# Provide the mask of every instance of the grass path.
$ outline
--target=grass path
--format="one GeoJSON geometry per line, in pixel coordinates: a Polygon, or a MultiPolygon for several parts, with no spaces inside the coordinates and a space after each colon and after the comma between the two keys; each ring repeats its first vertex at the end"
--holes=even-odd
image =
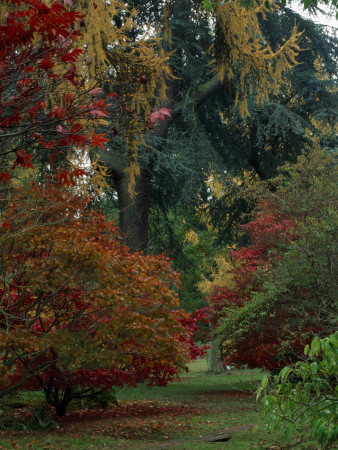
{"type": "Polygon", "coordinates": [[[8,431],[0,432],[0,449],[121,449],[163,449],[172,448],[181,450],[186,449],[230,449],[317,449],[310,441],[297,443],[296,436],[285,442],[281,433],[270,435],[265,428],[266,419],[263,415],[260,404],[255,401],[253,393],[263,375],[261,371],[235,371],[230,375],[207,375],[205,361],[196,361],[190,364],[190,371],[179,381],[171,383],[165,388],[148,388],[141,384],[136,388],[129,388],[117,391],[119,405],[104,409],[90,409],[69,411],[67,415],[59,421],[59,427],[53,431],[35,432],[22,431],[18,432],[8,431]],[[225,442],[212,443],[201,442],[202,436],[224,432],[231,433],[231,439],[225,442]]]}

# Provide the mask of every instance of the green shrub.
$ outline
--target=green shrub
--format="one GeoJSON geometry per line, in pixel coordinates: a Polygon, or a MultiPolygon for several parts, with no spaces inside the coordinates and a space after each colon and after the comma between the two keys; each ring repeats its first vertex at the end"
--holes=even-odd
{"type": "Polygon", "coordinates": [[[25,409],[24,413],[17,417],[13,408],[7,407],[0,410],[0,430],[25,431],[41,431],[55,429],[59,425],[52,417],[51,410],[48,404],[44,401],[40,401],[31,409],[25,409]]]}
{"type": "Polygon", "coordinates": [[[338,438],[338,374],[337,370],[338,362],[338,332],[324,339],[314,338],[310,346],[305,347],[304,352],[306,359],[296,363],[294,367],[285,367],[272,380],[267,376],[263,378],[262,383],[257,393],[257,398],[262,397],[264,409],[273,419],[273,427],[278,428],[284,426],[287,435],[293,429],[300,431],[306,431],[309,427],[312,435],[322,448],[326,446],[331,447],[338,438]]]}

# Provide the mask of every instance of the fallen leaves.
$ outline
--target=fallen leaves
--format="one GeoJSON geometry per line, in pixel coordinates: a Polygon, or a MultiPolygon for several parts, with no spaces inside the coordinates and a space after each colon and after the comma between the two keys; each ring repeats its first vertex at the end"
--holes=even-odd
{"type": "Polygon", "coordinates": [[[167,439],[174,433],[181,432],[191,428],[190,418],[204,413],[206,409],[187,405],[164,403],[149,401],[135,401],[133,402],[124,402],[114,407],[108,409],[82,410],[73,411],[58,419],[61,434],[65,431],[81,433],[81,429],[85,428],[91,435],[102,434],[115,438],[128,440],[156,438],[167,439]]]}

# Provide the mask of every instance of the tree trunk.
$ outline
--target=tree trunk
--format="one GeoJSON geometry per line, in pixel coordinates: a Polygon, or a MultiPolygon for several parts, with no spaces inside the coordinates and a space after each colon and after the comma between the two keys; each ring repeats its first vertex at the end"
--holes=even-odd
{"type": "MultiPolygon", "coordinates": [[[[140,168],[140,175],[136,178],[135,194],[134,198],[131,198],[128,191],[128,185],[129,181],[127,172],[125,170],[128,164],[126,160],[118,160],[114,155],[107,152],[100,152],[102,160],[110,170],[117,189],[119,209],[119,227],[121,235],[125,236],[128,245],[132,251],[141,251],[146,252],[148,244],[148,221],[149,211],[151,204],[151,184],[154,162],[150,160],[147,165],[140,168]]],[[[167,118],[164,122],[157,123],[153,131],[154,137],[164,139],[167,137],[169,128],[173,121],[182,114],[182,109],[185,102],[174,102],[177,94],[176,80],[168,81],[168,90],[167,88],[168,100],[166,105],[171,111],[171,118],[167,118]]],[[[223,86],[216,75],[209,81],[201,85],[196,91],[193,100],[196,105],[200,104],[223,86]]],[[[158,146],[157,151],[162,150],[158,146]]]]}
{"type": "Polygon", "coordinates": [[[208,372],[211,372],[215,374],[223,373],[224,369],[222,363],[221,353],[219,345],[219,343],[212,342],[209,349],[207,357],[208,365],[208,372]]]}
{"type": "Polygon", "coordinates": [[[147,167],[140,169],[140,175],[136,178],[135,197],[131,198],[128,191],[128,179],[126,171],[119,179],[115,179],[117,188],[119,207],[119,225],[120,233],[126,237],[127,244],[133,252],[138,251],[146,251],[148,243],[148,220],[151,198],[150,194],[151,178],[151,170],[147,167]]]}

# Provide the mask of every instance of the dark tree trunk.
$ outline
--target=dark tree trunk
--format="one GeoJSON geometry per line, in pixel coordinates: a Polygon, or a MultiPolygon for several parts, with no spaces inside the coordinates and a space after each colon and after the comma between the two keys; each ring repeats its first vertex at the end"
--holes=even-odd
{"type": "Polygon", "coordinates": [[[47,403],[54,407],[56,413],[58,417],[64,416],[70,403],[74,397],[73,398],[73,394],[72,389],[68,388],[60,395],[59,389],[52,387],[53,379],[52,379],[51,383],[48,387],[43,390],[46,396],[47,403]]]}
{"type": "MultiPolygon", "coordinates": [[[[150,161],[147,165],[140,168],[140,174],[136,181],[135,192],[134,198],[131,198],[128,191],[128,185],[129,181],[127,172],[124,170],[127,165],[126,161],[118,161],[107,153],[101,157],[111,171],[111,176],[115,183],[117,191],[119,208],[119,227],[121,235],[125,236],[128,245],[132,251],[141,251],[146,252],[148,244],[148,221],[149,211],[151,204],[151,185],[154,161],[150,161]]],[[[167,90],[168,100],[166,105],[171,111],[171,118],[167,118],[164,122],[160,121],[155,127],[153,131],[154,137],[164,139],[166,138],[170,127],[174,120],[181,115],[184,102],[174,102],[177,95],[176,79],[168,82],[168,86],[167,90]]],[[[223,87],[217,76],[215,76],[208,82],[203,84],[197,89],[193,98],[195,105],[199,105],[217,91],[223,87]]],[[[160,145],[157,150],[161,150],[160,145]]]]}
{"type": "Polygon", "coordinates": [[[56,405],[55,406],[55,410],[58,417],[61,417],[65,415],[67,408],[69,404],[69,402],[62,402],[56,405]]]}
{"type": "Polygon", "coordinates": [[[135,192],[135,198],[130,198],[128,191],[128,180],[124,179],[123,186],[123,192],[118,193],[119,197],[119,214],[120,218],[119,225],[121,234],[126,235],[126,242],[132,251],[146,251],[148,244],[148,219],[151,200],[150,192],[152,172],[150,167],[141,168],[139,177],[136,179],[135,192]]]}
{"type": "Polygon", "coordinates": [[[262,169],[261,165],[261,161],[259,153],[259,147],[257,141],[257,136],[258,132],[257,127],[254,123],[250,127],[250,136],[251,152],[251,156],[249,162],[250,164],[254,169],[261,180],[266,180],[267,176],[266,175],[262,169]]]}

